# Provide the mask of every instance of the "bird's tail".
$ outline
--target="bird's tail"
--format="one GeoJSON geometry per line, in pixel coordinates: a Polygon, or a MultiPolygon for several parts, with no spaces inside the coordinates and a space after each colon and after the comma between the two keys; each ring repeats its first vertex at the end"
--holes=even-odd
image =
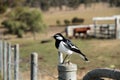
{"type": "Polygon", "coordinates": [[[89,61],[85,55],[83,54],[79,54],[82,59],[86,62],[90,62],[89,61]]]}

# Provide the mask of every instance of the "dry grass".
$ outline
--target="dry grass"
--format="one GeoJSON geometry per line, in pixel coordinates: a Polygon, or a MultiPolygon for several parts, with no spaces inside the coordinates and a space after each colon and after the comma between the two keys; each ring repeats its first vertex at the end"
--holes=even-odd
{"type": "Polygon", "coordinates": [[[93,4],[91,8],[84,8],[84,7],[82,4],[79,9],[75,10],[62,10],[64,11],[55,10],[57,11],[53,10],[46,13],[44,13],[44,21],[49,25],[55,25],[57,20],[60,20],[62,23],[63,24],[64,19],[66,19],[70,20],[74,17],[78,17],[86,19],[85,20],[84,24],[92,24],[93,22],[92,23],[92,18],[98,16],[111,16],[120,14],[120,8],[111,8],[107,6],[109,5],[100,3],[98,4],[93,4]]]}

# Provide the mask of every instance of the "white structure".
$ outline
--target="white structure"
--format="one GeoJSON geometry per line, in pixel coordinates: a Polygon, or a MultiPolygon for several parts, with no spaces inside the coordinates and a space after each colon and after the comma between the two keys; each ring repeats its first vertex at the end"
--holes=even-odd
{"type": "Polygon", "coordinates": [[[106,17],[95,17],[93,18],[95,30],[94,28],[94,34],[96,37],[96,31],[97,25],[97,21],[103,21],[110,20],[114,20],[115,28],[115,37],[116,39],[120,39],[120,15],[114,15],[116,16],[106,17]]]}
{"type": "Polygon", "coordinates": [[[96,33],[97,35],[96,30],[96,29],[102,25],[103,26],[109,25],[107,24],[97,24],[98,21],[104,21],[111,20],[115,22],[113,24],[109,24],[110,28],[113,30],[114,29],[115,34],[115,38],[118,39],[120,39],[120,15],[114,15],[116,16],[106,17],[94,17],[93,19],[93,23],[95,24],[85,25],[79,25],[67,26],[66,29],[66,33],[68,37],[72,37],[75,35],[73,35],[75,27],[76,28],[84,28],[82,27],[86,28],[84,27],[90,27],[90,31],[89,29],[87,33],[90,35],[92,35],[96,37],[96,33]]]}

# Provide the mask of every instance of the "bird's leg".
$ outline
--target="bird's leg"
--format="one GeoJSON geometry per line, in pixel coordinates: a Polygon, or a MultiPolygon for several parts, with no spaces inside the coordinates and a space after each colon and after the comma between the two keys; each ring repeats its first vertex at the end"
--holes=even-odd
{"type": "Polygon", "coordinates": [[[70,63],[71,54],[70,56],[69,54],[68,59],[68,63],[70,63]]]}
{"type": "Polygon", "coordinates": [[[64,59],[62,63],[63,65],[65,61],[68,56],[68,54],[67,54],[64,59]]]}

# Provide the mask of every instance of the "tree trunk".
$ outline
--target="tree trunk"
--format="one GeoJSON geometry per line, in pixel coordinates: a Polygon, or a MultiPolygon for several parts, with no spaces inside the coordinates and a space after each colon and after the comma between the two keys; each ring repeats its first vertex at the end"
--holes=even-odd
{"type": "Polygon", "coordinates": [[[105,80],[100,78],[109,78],[117,80],[120,80],[120,70],[111,69],[107,69],[101,68],[103,69],[95,69],[87,73],[83,78],[83,80],[105,80]]]}

